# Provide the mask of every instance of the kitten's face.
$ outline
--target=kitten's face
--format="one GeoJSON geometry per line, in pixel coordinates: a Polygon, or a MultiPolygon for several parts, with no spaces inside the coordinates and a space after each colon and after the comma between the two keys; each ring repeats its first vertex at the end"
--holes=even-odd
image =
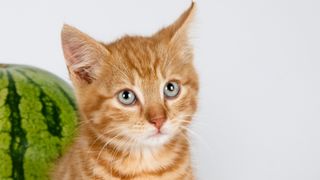
{"type": "Polygon", "coordinates": [[[189,23],[194,8],[192,5],[174,24],[150,37],[125,37],[113,43],[105,45],[97,42],[79,31],[69,26],[65,26],[62,35],[64,50],[70,74],[76,89],[79,106],[88,128],[93,128],[100,135],[113,136],[133,146],[147,145],[152,146],[162,145],[186,129],[197,106],[198,80],[192,61],[192,50],[187,40],[186,27],[189,23]]]}

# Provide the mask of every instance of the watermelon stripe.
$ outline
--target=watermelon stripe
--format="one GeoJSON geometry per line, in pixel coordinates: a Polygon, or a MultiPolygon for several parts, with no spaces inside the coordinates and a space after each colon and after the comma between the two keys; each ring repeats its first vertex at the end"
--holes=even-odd
{"type": "Polygon", "coordinates": [[[64,96],[68,101],[69,103],[73,108],[74,110],[78,109],[75,107],[77,107],[72,97],[69,95],[68,94],[63,88],[64,87],[62,87],[56,83],[55,82],[56,87],[61,91],[64,96]]]}
{"type": "Polygon", "coordinates": [[[8,80],[9,84],[8,85],[8,90],[9,90],[7,98],[6,103],[9,107],[11,111],[9,118],[11,123],[11,130],[10,134],[11,136],[11,140],[9,149],[12,162],[12,173],[11,177],[14,179],[24,180],[24,169],[23,165],[24,155],[26,151],[28,143],[27,140],[26,136],[26,132],[24,130],[21,125],[21,117],[19,107],[21,97],[20,96],[17,92],[15,83],[11,74],[8,70],[7,72],[8,80]]]}
{"type": "MultiPolygon", "coordinates": [[[[77,108],[76,104],[73,98],[66,92],[62,86],[56,83],[54,83],[59,90],[61,91],[64,96],[68,100],[69,104],[71,104],[74,110],[78,109],[77,108]]],[[[25,72],[19,69],[15,70],[21,73],[25,76],[30,78],[25,72]]],[[[36,71],[32,68],[24,68],[27,69],[29,71],[31,71],[35,73],[37,73],[37,71],[36,71]]]]}
{"type": "Polygon", "coordinates": [[[40,99],[42,106],[42,114],[45,114],[46,116],[46,122],[48,129],[49,132],[54,136],[56,136],[60,138],[62,137],[62,128],[60,124],[61,120],[59,117],[59,115],[61,111],[60,109],[51,98],[44,93],[42,89],[40,91],[40,99]]]}
{"type": "Polygon", "coordinates": [[[19,70],[17,69],[16,71],[23,75],[28,81],[30,83],[38,87],[40,91],[40,96],[39,96],[41,104],[42,104],[42,114],[46,114],[45,120],[46,118],[46,124],[48,128],[48,131],[51,135],[56,136],[60,138],[62,138],[62,132],[61,121],[60,117],[61,109],[56,104],[54,100],[48,96],[38,83],[37,83],[30,78],[26,73],[21,70],[19,70]]]}

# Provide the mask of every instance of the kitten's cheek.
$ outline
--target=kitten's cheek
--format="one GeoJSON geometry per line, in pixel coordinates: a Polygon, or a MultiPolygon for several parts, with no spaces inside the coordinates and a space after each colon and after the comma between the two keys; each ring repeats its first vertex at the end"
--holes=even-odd
{"type": "Polygon", "coordinates": [[[161,131],[164,135],[169,137],[170,138],[174,136],[178,131],[179,128],[175,127],[172,122],[171,120],[167,120],[167,122],[165,123],[161,129],[161,131]]]}
{"type": "Polygon", "coordinates": [[[169,121],[171,120],[167,120],[164,124],[162,128],[161,127],[161,132],[167,134],[171,133],[172,129],[172,126],[170,122],[169,121]]]}

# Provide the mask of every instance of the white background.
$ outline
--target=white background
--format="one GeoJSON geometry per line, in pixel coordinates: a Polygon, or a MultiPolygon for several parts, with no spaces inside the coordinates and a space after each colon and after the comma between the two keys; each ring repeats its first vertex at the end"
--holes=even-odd
{"type": "MultiPolygon", "coordinates": [[[[193,129],[197,135],[193,135],[195,166],[199,180],[320,180],[320,0],[198,0],[198,14],[193,32],[196,56],[195,62],[201,77],[201,87],[200,108],[194,122],[193,129]]],[[[178,17],[190,4],[189,0],[161,0],[156,1],[144,0],[117,0],[64,1],[34,0],[9,1],[0,0],[0,62],[31,64],[48,70],[57,74],[64,79],[68,79],[60,44],[60,30],[64,21],[100,40],[110,42],[126,33],[149,35],[178,17]]]]}

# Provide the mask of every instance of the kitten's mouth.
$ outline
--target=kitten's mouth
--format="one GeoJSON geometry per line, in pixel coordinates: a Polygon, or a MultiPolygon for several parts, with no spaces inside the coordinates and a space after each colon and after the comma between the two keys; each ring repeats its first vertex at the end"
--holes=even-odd
{"type": "Polygon", "coordinates": [[[156,138],[161,137],[169,134],[159,131],[157,131],[157,132],[147,137],[150,138],[156,138]]]}
{"type": "Polygon", "coordinates": [[[156,146],[165,144],[170,138],[171,137],[170,132],[168,132],[164,130],[162,131],[153,131],[151,134],[151,132],[147,135],[145,137],[142,142],[145,144],[150,145],[154,145],[156,146]]]}

